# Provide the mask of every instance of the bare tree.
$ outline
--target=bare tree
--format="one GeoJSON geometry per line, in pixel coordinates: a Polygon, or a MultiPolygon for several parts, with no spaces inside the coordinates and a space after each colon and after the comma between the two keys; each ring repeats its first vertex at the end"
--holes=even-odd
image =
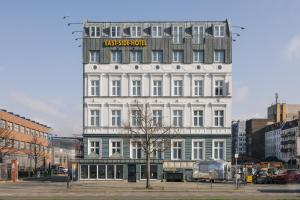
{"type": "Polygon", "coordinates": [[[165,151],[171,147],[171,139],[178,136],[178,128],[167,125],[163,122],[162,115],[153,114],[154,110],[150,110],[150,106],[148,103],[144,104],[137,103],[134,106],[129,108],[130,110],[128,113],[128,121],[124,125],[125,130],[128,135],[130,140],[129,142],[135,143],[137,148],[141,148],[146,159],[146,188],[149,189],[151,188],[150,183],[151,174],[150,168],[151,158],[156,157],[160,153],[165,151]]]}
{"type": "Polygon", "coordinates": [[[0,128],[0,163],[2,163],[4,159],[4,157],[12,154],[17,151],[14,147],[14,135],[12,131],[6,128],[0,128]]]}
{"type": "Polygon", "coordinates": [[[34,170],[36,171],[38,163],[42,161],[44,161],[45,158],[47,158],[47,154],[45,150],[45,145],[37,135],[34,135],[31,141],[31,147],[29,152],[28,152],[30,157],[33,158],[34,162],[34,170]]]}

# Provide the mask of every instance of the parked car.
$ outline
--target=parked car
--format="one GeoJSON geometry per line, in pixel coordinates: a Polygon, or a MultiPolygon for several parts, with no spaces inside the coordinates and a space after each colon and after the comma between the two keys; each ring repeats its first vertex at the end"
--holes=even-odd
{"type": "Polygon", "coordinates": [[[253,183],[257,184],[261,183],[264,184],[268,183],[272,183],[272,175],[269,171],[268,173],[268,170],[258,170],[253,176],[253,183]]]}
{"type": "Polygon", "coordinates": [[[284,170],[280,170],[277,174],[273,176],[273,182],[276,183],[291,183],[300,182],[300,174],[299,170],[295,169],[286,169],[284,170]]]}
{"type": "Polygon", "coordinates": [[[64,174],[68,173],[68,169],[63,167],[58,167],[58,173],[60,174],[64,174]]]}

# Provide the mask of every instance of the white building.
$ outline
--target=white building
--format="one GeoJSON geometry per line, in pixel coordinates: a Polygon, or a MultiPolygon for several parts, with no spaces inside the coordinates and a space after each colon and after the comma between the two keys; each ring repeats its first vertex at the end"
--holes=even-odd
{"type": "Polygon", "coordinates": [[[283,124],[284,123],[278,123],[271,125],[266,129],[268,130],[265,134],[265,158],[271,157],[275,157],[275,156],[279,159],[284,161],[287,162],[291,160],[299,160],[300,152],[300,148],[299,125],[299,119],[289,121],[283,124]]]}
{"type": "Polygon", "coordinates": [[[180,129],[181,138],[173,139],[171,143],[172,149],[153,159],[151,169],[152,179],[161,179],[163,172],[163,162],[174,161],[178,162],[205,159],[231,159],[231,122],[232,76],[232,42],[230,21],[201,22],[203,21],[187,22],[183,21],[165,22],[84,22],[83,51],[84,95],[83,99],[84,113],[83,119],[84,127],[84,159],[79,161],[80,169],[80,179],[125,179],[132,181],[143,179],[145,172],[144,157],[138,153],[138,147],[125,139],[122,125],[128,121],[129,115],[137,102],[150,105],[153,115],[160,121],[180,129]]]}

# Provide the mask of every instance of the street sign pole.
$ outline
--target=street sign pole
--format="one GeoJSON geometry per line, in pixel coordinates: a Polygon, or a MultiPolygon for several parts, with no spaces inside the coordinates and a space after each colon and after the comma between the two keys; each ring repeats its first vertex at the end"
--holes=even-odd
{"type": "Polygon", "coordinates": [[[238,179],[237,175],[238,173],[237,164],[237,160],[239,155],[236,153],[235,156],[235,178],[236,186],[236,190],[238,190],[238,179]]]}

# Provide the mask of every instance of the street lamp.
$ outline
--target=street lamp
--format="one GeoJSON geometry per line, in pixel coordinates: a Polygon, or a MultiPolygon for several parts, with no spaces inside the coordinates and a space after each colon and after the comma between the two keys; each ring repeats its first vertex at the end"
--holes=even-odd
{"type": "Polygon", "coordinates": [[[235,173],[235,178],[236,182],[235,180],[236,184],[236,191],[238,188],[238,183],[237,170],[237,160],[239,156],[239,155],[237,152],[235,155],[235,170],[236,168],[235,173]]]}
{"type": "Polygon", "coordinates": [[[236,28],[238,28],[243,30],[246,29],[245,27],[241,26],[234,25],[231,27],[236,28]]]}
{"type": "Polygon", "coordinates": [[[82,24],[84,23],[69,23],[66,25],[70,26],[71,25],[75,25],[82,24]]]}
{"type": "Polygon", "coordinates": [[[77,33],[82,33],[84,31],[72,31],[72,34],[77,33]]]}

